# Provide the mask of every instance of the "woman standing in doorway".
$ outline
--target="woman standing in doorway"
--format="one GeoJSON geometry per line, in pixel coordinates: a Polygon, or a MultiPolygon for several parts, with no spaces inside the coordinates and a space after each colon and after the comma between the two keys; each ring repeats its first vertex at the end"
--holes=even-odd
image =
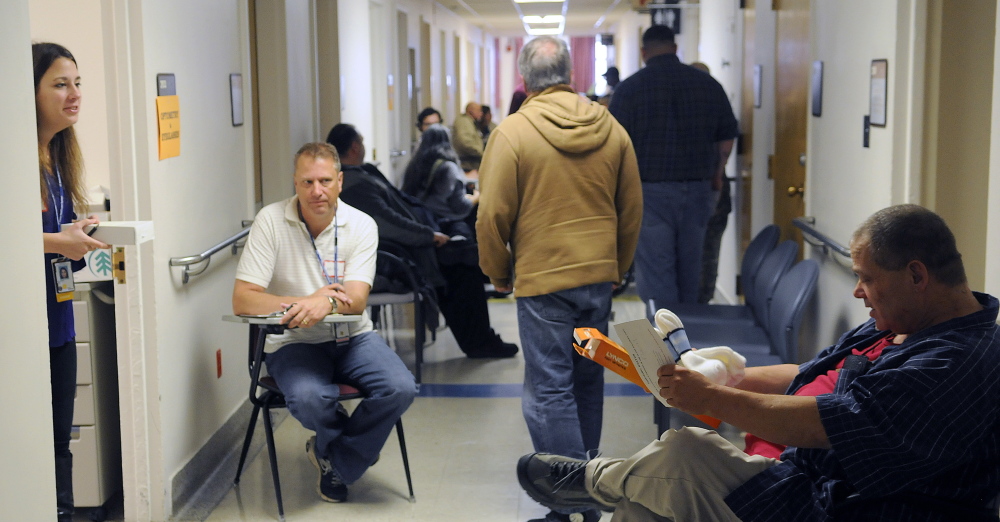
{"type": "Polygon", "coordinates": [[[82,259],[88,252],[110,246],[89,236],[84,229],[99,222],[94,216],[75,222],[76,210],[86,209],[86,192],[84,184],[82,159],[73,127],[77,120],[81,102],[80,79],[75,59],[69,51],[60,45],[51,43],[37,43],[32,45],[36,110],[46,283],[53,417],[56,486],[58,521],[70,521],[73,515],[72,458],[69,448],[76,384],[76,348],[72,302],[73,294],[72,268],[82,268],[82,259]],[[65,230],[61,230],[62,224],[73,223],[65,230]]]}

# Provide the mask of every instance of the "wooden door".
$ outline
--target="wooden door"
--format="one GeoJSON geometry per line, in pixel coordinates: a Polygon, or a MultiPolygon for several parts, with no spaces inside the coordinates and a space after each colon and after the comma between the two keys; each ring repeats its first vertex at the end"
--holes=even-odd
{"type": "Polygon", "coordinates": [[[776,61],[775,153],[770,166],[774,182],[774,221],[782,229],[782,239],[794,239],[799,242],[801,251],[802,237],[800,231],[792,225],[791,220],[804,214],[804,196],[807,122],[808,114],[807,101],[809,88],[810,58],[809,28],[810,22],[810,0],[773,0],[777,16],[776,61]]]}

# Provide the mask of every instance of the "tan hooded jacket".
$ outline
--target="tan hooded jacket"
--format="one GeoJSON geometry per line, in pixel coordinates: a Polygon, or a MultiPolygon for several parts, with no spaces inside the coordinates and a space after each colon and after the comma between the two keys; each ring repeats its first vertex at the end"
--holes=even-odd
{"type": "Polygon", "coordinates": [[[632,262],[642,217],[642,193],[636,157],[628,134],[603,106],[579,96],[568,86],[559,84],[527,99],[517,112],[507,117],[490,135],[479,174],[481,194],[477,222],[481,269],[496,286],[509,286],[514,275],[515,297],[535,296],[601,282],[619,282],[632,262]]]}

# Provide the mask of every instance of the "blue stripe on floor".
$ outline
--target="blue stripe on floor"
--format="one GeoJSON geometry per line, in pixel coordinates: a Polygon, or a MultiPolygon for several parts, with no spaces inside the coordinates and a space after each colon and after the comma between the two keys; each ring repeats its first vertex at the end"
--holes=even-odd
{"type": "MultiPolygon", "coordinates": [[[[420,385],[419,397],[466,398],[521,398],[523,385],[519,383],[491,384],[448,384],[424,383],[420,385]]],[[[648,394],[638,386],[631,383],[605,383],[604,389],[605,397],[622,397],[643,396],[648,394]]]]}

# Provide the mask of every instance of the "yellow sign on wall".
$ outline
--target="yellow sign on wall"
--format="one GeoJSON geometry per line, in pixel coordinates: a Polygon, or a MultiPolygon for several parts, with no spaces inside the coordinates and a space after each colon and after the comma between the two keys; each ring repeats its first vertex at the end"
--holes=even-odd
{"type": "Polygon", "coordinates": [[[180,130],[179,99],[177,95],[169,96],[158,96],[156,100],[157,114],[158,115],[159,155],[160,160],[180,155],[180,130]]]}

